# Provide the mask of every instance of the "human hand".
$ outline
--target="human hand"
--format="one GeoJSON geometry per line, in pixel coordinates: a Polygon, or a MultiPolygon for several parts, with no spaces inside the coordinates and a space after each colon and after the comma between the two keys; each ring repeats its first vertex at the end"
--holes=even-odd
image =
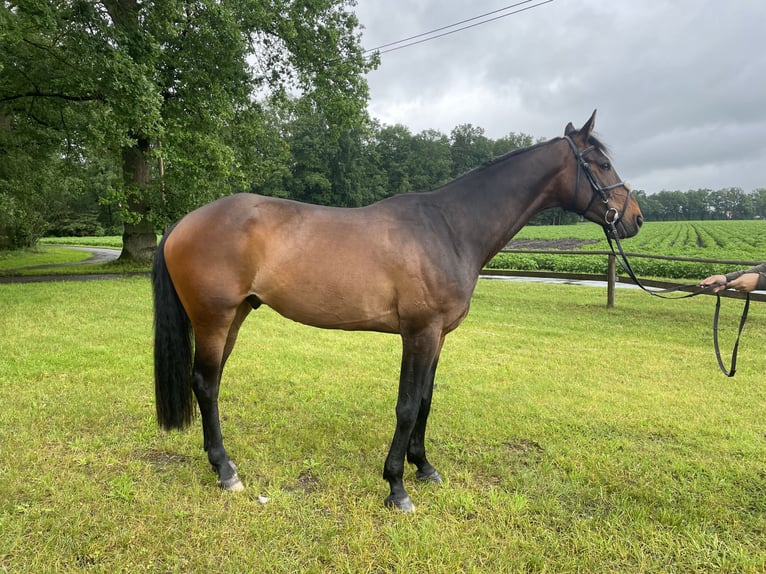
{"type": "Polygon", "coordinates": [[[731,286],[731,284],[727,285],[727,281],[725,275],[712,275],[700,281],[700,287],[713,287],[712,292],[716,293],[727,288],[727,286],[731,286]]]}

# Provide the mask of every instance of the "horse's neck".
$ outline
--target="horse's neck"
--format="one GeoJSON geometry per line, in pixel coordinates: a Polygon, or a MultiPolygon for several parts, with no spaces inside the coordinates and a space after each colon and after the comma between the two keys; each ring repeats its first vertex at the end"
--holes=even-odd
{"type": "Polygon", "coordinates": [[[455,219],[453,225],[458,235],[455,239],[463,244],[465,251],[472,252],[480,269],[539,211],[559,204],[556,198],[546,191],[561,169],[560,160],[556,160],[550,143],[513,155],[467,174],[444,187],[443,192],[454,206],[455,219]]]}

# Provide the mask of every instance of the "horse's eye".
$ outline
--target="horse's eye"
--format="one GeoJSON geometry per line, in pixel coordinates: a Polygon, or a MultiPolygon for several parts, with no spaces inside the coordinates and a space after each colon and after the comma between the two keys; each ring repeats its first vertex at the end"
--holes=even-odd
{"type": "Polygon", "coordinates": [[[609,162],[605,162],[601,164],[601,169],[605,171],[609,171],[611,169],[611,165],[609,162]]]}

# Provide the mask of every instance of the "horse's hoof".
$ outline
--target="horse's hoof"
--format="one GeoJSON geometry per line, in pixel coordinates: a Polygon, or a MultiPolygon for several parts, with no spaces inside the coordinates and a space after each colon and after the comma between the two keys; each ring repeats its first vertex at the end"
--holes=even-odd
{"type": "Polygon", "coordinates": [[[395,509],[405,514],[415,513],[416,507],[408,495],[404,499],[395,499],[390,496],[385,499],[385,506],[395,509]]]}
{"type": "Polygon", "coordinates": [[[443,480],[440,474],[435,469],[430,473],[423,473],[419,471],[416,472],[416,477],[418,481],[424,482],[428,482],[438,484],[442,484],[443,480]]]}
{"type": "Polygon", "coordinates": [[[227,480],[217,481],[221,489],[227,492],[239,492],[244,490],[244,486],[237,474],[235,474],[227,480]]]}

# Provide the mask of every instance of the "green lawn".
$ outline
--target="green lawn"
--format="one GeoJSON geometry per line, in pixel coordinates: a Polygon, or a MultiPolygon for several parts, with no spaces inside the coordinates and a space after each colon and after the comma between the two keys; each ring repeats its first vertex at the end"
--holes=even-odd
{"type": "MultiPolygon", "coordinates": [[[[719,373],[711,348],[712,297],[663,302],[633,290],[618,290],[616,308],[607,311],[603,288],[480,281],[468,320],[446,340],[429,428],[430,458],[447,480],[442,486],[416,484],[412,469],[405,476],[418,513],[407,517],[382,507],[388,485],[379,477],[393,430],[400,343],[396,336],[316,330],[285,320],[265,308],[247,320],[224,377],[221,400],[224,436],[248,490],[235,496],[218,491],[202,450],[199,419],[188,433],[160,433],[153,419],[151,305],[149,280],[141,278],[82,283],[0,285],[0,387],[4,403],[0,415],[0,571],[17,572],[684,572],[764,572],[766,566],[766,338],[764,305],[754,302],[741,346],[738,375],[730,380],[719,373]]],[[[725,346],[732,340],[742,302],[728,299],[723,302],[722,332],[725,346]]]]}
{"type": "Polygon", "coordinates": [[[63,248],[40,246],[32,249],[28,249],[11,251],[0,251],[0,273],[23,268],[30,267],[54,265],[79,263],[90,258],[91,254],[87,252],[63,248]]]}
{"type": "Polygon", "coordinates": [[[40,244],[51,245],[72,245],[109,248],[122,249],[122,236],[97,236],[95,237],[45,237],[40,240],[40,244]]]}

